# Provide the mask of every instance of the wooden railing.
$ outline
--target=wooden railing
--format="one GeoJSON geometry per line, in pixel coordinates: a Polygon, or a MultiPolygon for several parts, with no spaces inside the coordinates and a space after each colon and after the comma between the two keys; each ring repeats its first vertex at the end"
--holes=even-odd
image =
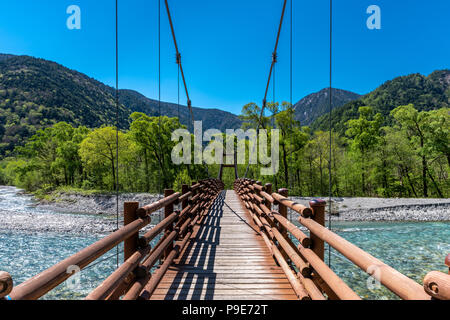
{"type": "Polygon", "coordinates": [[[429,300],[432,296],[438,298],[450,298],[442,292],[448,293],[448,274],[446,283],[443,276],[434,274],[429,277],[430,283],[425,278],[426,285],[430,290],[425,291],[422,286],[331,231],[324,226],[326,202],[321,200],[311,201],[309,207],[296,203],[288,198],[288,189],[282,189],[274,193],[271,184],[263,185],[259,182],[248,179],[235,180],[234,187],[243,204],[259,227],[261,235],[276,260],[288,278],[293,288],[300,299],[331,299],[354,300],[360,298],[337,274],[324,263],[324,246],[325,242],[402,299],[419,300],[429,300]],[[287,215],[288,207],[299,214],[298,222],[308,229],[310,234],[306,235],[295,225],[288,220],[287,215]],[[298,245],[294,244],[288,233],[298,241],[298,245]],[[279,210],[273,210],[276,205],[279,210]]]}
{"type": "Polygon", "coordinates": [[[448,254],[445,260],[445,264],[449,269],[447,274],[437,271],[433,271],[427,274],[424,279],[424,288],[427,293],[432,297],[439,300],[450,300],[450,254],[448,254]]]}
{"type": "Polygon", "coordinates": [[[102,239],[14,288],[11,276],[5,272],[0,272],[0,299],[15,300],[33,300],[38,299],[75,274],[72,270],[81,270],[124,241],[124,263],[85,298],[89,300],[114,300],[122,297],[124,300],[149,298],[172,262],[186,246],[193,232],[193,227],[197,224],[201,224],[212,203],[224,186],[220,180],[209,179],[200,181],[191,186],[183,185],[181,193],[170,190],[165,190],[164,198],[154,203],[142,207],[136,202],[128,202],[124,204],[124,226],[102,239]],[[141,236],[138,232],[151,222],[151,214],[164,207],[164,219],[157,225],[141,236]],[[161,237],[155,246],[151,247],[150,242],[161,234],[161,237]],[[154,268],[161,259],[161,265],[152,273],[154,268]],[[180,205],[180,210],[175,210],[174,205],[180,205]]]}
{"type": "MultiPolygon", "coordinates": [[[[110,275],[85,298],[89,300],[115,300],[120,298],[124,300],[149,299],[170,266],[186,246],[193,233],[194,226],[202,223],[206,216],[211,205],[225,185],[219,180],[203,180],[190,186],[182,185],[182,193],[171,190],[165,190],[164,198],[154,203],[142,207],[136,202],[128,202],[124,204],[124,226],[106,237],[16,287],[8,273],[0,271],[0,300],[32,300],[40,298],[73,275],[76,269],[82,270],[106,253],[123,242],[124,246],[124,263],[110,275]],[[150,230],[140,235],[140,231],[151,222],[150,214],[164,208],[164,219],[150,230]],[[151,241],[157,239],[157,243],[151,248],[151,241]]],[[[446,258],[449,274],[435,271],[431,272],[425,277],[423,287],[417,283],[326,228],[325,227],[325,202],[321,200],[311,201],[309,207],[296,203],[288,198],[288,190],[283,188],[274,193],[270,184],[263,186],[257,181],[246,179],[235,180],[234,188],[244,205],[259,228],[259,232],[274,258],[282,269],[299,299],[306,300],[312,299],[317,300],[333,299],[360,300],[359,296],[331,269],[324,263],[324,245],[328,244],[399,297],[403,299],[427,300],[432,299],[450,300],[450,254],[446,258]],[[298,222],[310,231],[307,235],[288,219],[288,207],[299,214],[298,222]]]]}

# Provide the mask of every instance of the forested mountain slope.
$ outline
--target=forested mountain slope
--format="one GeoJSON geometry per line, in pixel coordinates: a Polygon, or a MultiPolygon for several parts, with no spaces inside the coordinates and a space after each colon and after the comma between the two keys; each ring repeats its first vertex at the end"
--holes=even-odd
{"type": "MultiPolygon", "coordinates": [[[[294,105],[295,111],[295,119],[300,121],[301,125],[308,126],[318,118],[329,112],[329,88],[325,88],[318,92],[307,96],[294,105]]],[[[349,102],[356,100],[361,97],[360,95],[349,91],[332,88],[332,109],[337,108],[342,106],[349,102]]]]}
{"type": "MultiPolygon", "coordinates": [[[[362,106],[368,106],[372,107],[375,113],[380,113],[384,118],[385,124],[392,124],[392,119],[390,116],[390,112],[397,107],[403,105],[414,104],[415,108],[420,111],[427,111],[434,110],[450,106],[450,70],[438,70],[427,76],[419,74],[413,74],[399,77],[385,83],[370,93],[357,100],[353,101],[333,110],[332,115],[332,120],[333,128],[341,134],[344,134],[346,126],[347,120],[358,118],[358,109],[362,106]]],[[[316,120],[311,126],[315,129],[325,130],[329,128],[329,115],[325,114],[316,120]]]]}
{"type": "MultiPolygon", "coordinates": [[[[79,72],[64,67],[54,62],[27,56],[0,55],[0,156],[7,154],[13,150],[15,146],[21,145],[38,130],[58,122],[63,121],[77,126],[82,125],[92,128],[99,127],[103,125],[115,125],[116,118],[115,89],[108,86],[79,72]]],[[[159,114],[158,102],[147,98],[137,92],[129,90],[120,90],[119,125],[122,129],[128,128],[130,114],[136,111],[143,112],[151,116],[155,116],[159,114]]],[[[204,129],[215,128],[219,129],[240,127],[241,121],[236,115],[221,110],[194,108],[194,120],[203,120],[204,129]]],[[[179,109],[181,122],[186,125],[191,121],[187,107],[169,103],[161,102],[161,115],[177,116],[179,109]]]]}

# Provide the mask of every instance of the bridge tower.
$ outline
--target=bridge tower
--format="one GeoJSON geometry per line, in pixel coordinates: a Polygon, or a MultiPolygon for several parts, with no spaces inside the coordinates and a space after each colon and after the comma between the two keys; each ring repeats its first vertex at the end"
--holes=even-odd
{"type": "Polygon", "coordinates": [[[236,180],[240,178],[238,177],[237,158],[237,153],[235,149],[234,152],[235,153],[229,154],[230,153],[227,154],[225,149],[224,148],[223,158],[221,166],[220,166],[218,179],[222,181],[223,173],[223,169],[226,168],[234,168],[235,172],[235,178],[236,180]],[[231,158],[233,163],[228,163],[232,161],[225,161],[231,158]]]}

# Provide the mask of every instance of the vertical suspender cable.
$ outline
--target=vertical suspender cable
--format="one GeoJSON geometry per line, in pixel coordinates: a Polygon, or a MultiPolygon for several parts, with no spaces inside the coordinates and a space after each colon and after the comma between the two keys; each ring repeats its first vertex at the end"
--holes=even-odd
{"type": "Polygon", "coordinates": [[[178,66],[177,65],[178,75],[178,85],[177,83],[178,98],[177,102],[178,104],[178,118],[180,123],[181,123],[180,114],[180,69],[179,64],[177,64],[178,66]]]}
{"type": "Polygon", "coordinates": [[[292,107],[293,105],[293,0],[291,0],[290,5],[291,16],[290,19],[290,103],[292,107]]]}
{"type": "Polygon", "coordinates": [[[274,65],[273,72],[273,100],[274,106],[275,108],[276,98],[276,65],[274,65]]]}
{"type": "Polygon", "coordinates": [[[161,112],[161,11],[160,4],[161,0],[158,0],[158,116],[160,116],[161,112]]]}
{"type": "MultiPolygon", "coordinates": [[[[177,112],[178,120],[181,126],[180,111],[180,65],[179,67],[180,61],[180,57],[177,53],[176,57],[177,71],[177,112]]],[[[180,187],[182,183],[181,179],[181,175],[178,179],[178,180],[180,187]]]]}
{"type": "MultiPolygon", "coordinates": [[[[158,135],[160,139],[161,135],[161,131],[160,133],[161,125],[161,0],[158,0],[158,135]]],[[[158,174],[158,183],[159,193],[161,196],[162,192],[162,182],[161,184],[162,176],[162,168],[160,168],[158,174]]],[[[161,144],[159,147],[161,148],[161,144]]]]}
{"type": "MultiPolygon", "coordinates": [[[[276,108],[275,110],[276,98],[276,65],[274,65],[273,68],[273,103],[272,122],[272,126],[274,130],[275,128],[275,116],[276,108]]],[[[273,166],[272,175],[273,175],[274,183],[275,187],[277,187],[277,181],[275,169],[275,166],[273,166]]]]}
{"type": "MultiPolygon", "coordinates": [[[[329,85],[329,131],[330,129],[329,136],[330,143],[329,148],[329,203],[328,222],[328,226],[331,231],[332,225],[331,226],[332,217],[331,219],[332,209],[332,51],[332,21],[333,23],[332,16],[332,0],[330,0],[330,56],[329,85]]],[[[328,264],[331,268],[331,248],[328,243],[328,264]]]]}
{"type": "MultiPolygon", "coordinates": [[[[290,20],[290,103],[291,109],[293,106],[293,0],[291,0],[290,3],[290,15],[291,13],[290,20]]],[[[292,179],[289,178],[289,189],[292,190],[292,179]]],[[[292,210],[289,210],[290,213],[289,220],[292,221],[291,217],[292,215],[292,210]]]]}
{"type": "MultiPolygon", "coordinates": [[[[119,70],[118,72],[119,65],[118,48],[119,44],[118,40],[118,0],[115,0],[115,35],[116,49],[115,47],[116,53],[115,59],[116,67],[116,88],[115,92],[116,112],[116,182],[115,180],[116,188],[116,230],[120,229],[119,228],[119,70]]],[[[116,266],[118,269],[119,263],[119,248],[117,245],[116,260],[116,266]]]]}

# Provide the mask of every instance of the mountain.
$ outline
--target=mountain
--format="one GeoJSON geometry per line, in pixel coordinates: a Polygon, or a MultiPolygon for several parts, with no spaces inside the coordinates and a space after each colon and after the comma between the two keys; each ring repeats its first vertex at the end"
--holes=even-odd
{"type": "MultiPolygon", "coordinates": [[[[0,155],[4,155],[13,150],[15,146],[22,144],[38,130],[61,121],[65,121],[74,125],[82,125],[92,128],[104,125],[114,125],[116,117],[115,92],[114,88],[106,85],[79,72],[67,68],[54,62],[27,56],[17,56],[0,54],[0,155]]],[[[152,116],[158,115],[158,102],[147,98],[137,92],[129,90],[120,90],[119,125],[123,130],[128,127],[130,114],[136,111],[144,112],[152,116]]],[[[194,108],[194,120],[204,120],[203,129],[215,128],[219,129],[240,127],[241,122],[238,116],[221,110],[194,108]]],[[[161,111],[163,115],[174,116],[178,115],[178,105],[161,102],[161,111]]],[[[190,120],[187,107],[180,105],[180,114],[181,122],[186,125],[190,120]]]]}
{"type": "Polygon", "coordinates": [[[7,60],[7,59],[15,57],[14,55],[6,54],[0,54],[0,62],[7,60]]]}
{"type": "MultiPolygon", "coordinates": [[[[332,124],[334,129],[340,134],[344,134],[346,129],[346,121],[360,117],[357,110],[362,106],[368,106],[372,107],[375,113],[381,113],[385,119],[385,124],[391,124],[392,120],[389,113],[398,106],[412,104],[420,111],[426,111],[433,110],[450,106],[450,69],[433,71],[428,77],[417,73],[404,76],[398,77],[385,83],[373,91],[365,95],[358,99],[333,110],[332,115],[332,124]]],[[[329,128],[329,114],[325,114],[317,119],[311,126],[313,130],[325,130],[329,128]]]]}
{"type": "MultiPolygon", "coordinates": [[[[179,117],[181,123],[186,125],[191,122],[191,116],[187,106],[164,102],[161,102],[160,106],[157,100],[150,99],[135,91],[131,90],[120,90],[119,99],[120,103],[121,103],[134,111],[146,113],[151,116],[155,116],[159,115],[159,108],[161,108],[161,114],[171,117],[179,117]]],[[[214,128],[224,132],[227,129],[236,129],[241,127],[242,122],[239,117],[231,113],[217,109],[207,109],[192,107],[195,121],[203,121],[203,130],[214,128]]]]}
{"type": "MultiPolygon", "coordinates": [[[[318,92],[311,94],[302,99],[294,105],[295,111],[295,116],[296,120],[300,121],[301,125],[308,126],[315,120],[321,116],[329,112],[329,88],[326,88],[318,92]]],[[[338,89],[332,88],[332,109],[337,108],[342,106],[351,101],[356,100],[361,97],[360,95],[349,91],[338,89]]]]}

